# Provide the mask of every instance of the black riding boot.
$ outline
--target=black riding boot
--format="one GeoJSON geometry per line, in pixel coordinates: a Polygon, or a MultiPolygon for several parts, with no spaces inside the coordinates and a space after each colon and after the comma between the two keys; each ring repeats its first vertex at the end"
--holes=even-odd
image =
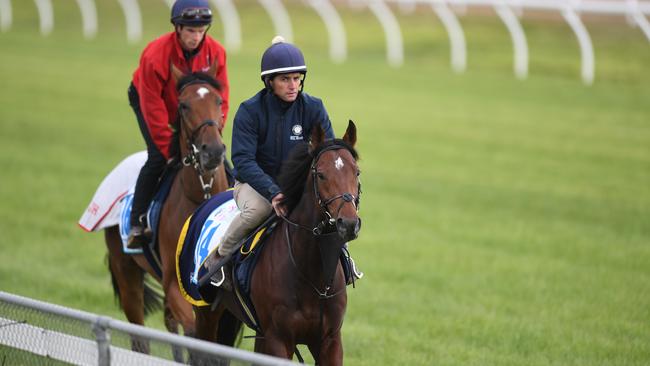
{"type": "Polygon", "coordinates": [[[146,214],[146,212],[155,192],[158,181],[166,165],[166,159],[154,142],[149,132],[149,129],[144,119],[140,105],[138,90],[131,83],[128,90],[129,101],[137,120],[140,131],[146,143],[148,156],[147,160],[141,169],[136,183],[130,219],[131,228],[127,245],[130,249],[136,249],[141,247],[148,242],[146,222],[142,219],[146,214]]]}
{"type": "Polygon", "coordinates": [[[149,241],[150,231],[147,226],[145,218],[148,207],[155,192],[159,177],[164,169],[165,163],[164,158],[158,161],[150,157],[142,168],[135,187],[130,219],[131,228],[127,244],[127,248],[134,249],[140,248],[149,241]]]}

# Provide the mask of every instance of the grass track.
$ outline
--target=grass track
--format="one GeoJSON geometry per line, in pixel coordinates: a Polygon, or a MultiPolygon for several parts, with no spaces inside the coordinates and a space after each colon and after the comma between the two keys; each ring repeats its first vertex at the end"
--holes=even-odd
{"type": "MultiPolygon", "coordinates": [[[[405,38],[406,64],[399,70],[386,65],[382,30],[369,12],[339,8],[348,32],[349,61],[339,66],[328,61],[326,29],[313,11],[295,2],[290,8],[296,41],[305,52],[309,66],[307,92],[323,97],[339,134],[350,117],[358,124],[364,194],[361,207],[364,226],[360,239],[352,244],[353,254],[368,276],[350,294],[344,332],[346,364],[355,365],[403,364],[470,365],[646,365],[650,360],[650,96],[650,48],[639,30],[611,22],[588,22],[596,54],[596,82],[591,88],[581,85],[577,42],[566,25],[558,21],[523,18],[531,57],[529,80],[522,82],[513,77],[510,37],[496,17],[463,16],[468,45],[468,73],[454,76],[448,64],[449,48],[444,30],[430,11],[398,16],[405,38]]],[[[57,0],[55,4],[55,31],[45,39],[38,34],[38,23],[33,2],[14,2],[14,23],[11,31],[0,34],[0,227],[0,290],[125,319],[113,302],[101,234],[85,234],[75,224],[103,176],[128,153],[144,148],[126,98],[126,88],[144,43],[127,45],[123,20],[117,2],[98,2],[100,32],[95,40],[83,41],[78,10],[73,0],[57,0]]],[[[241,53],[228,55],[233,108],[261,87],[258,76],[259,56],[272,37],[272,24],[256,1],[237,1],[242,18],[244,47],[241,53]]],[[[143,0],[146,39],[167,30],[167,11],[161,1],[143,0]]],[[[153,316],[149,323],[160,328],[160,316],[153,316]]],[[[210,32],[221,39],[221,29],[217,24],[210,32]]]]}

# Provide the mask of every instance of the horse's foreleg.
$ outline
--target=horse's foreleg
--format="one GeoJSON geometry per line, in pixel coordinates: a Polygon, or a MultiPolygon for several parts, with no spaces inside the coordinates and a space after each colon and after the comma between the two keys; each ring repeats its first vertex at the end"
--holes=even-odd
{"type": "MultiPolygon", "coordinates": [[[[164,313],[164,323],[166,328],[169,332],[174,334],[178,334],[178,322],[175,318],[170,307],[166,296],[165,300],[164,313]]],[[[177,362],[184,363],[183,348],[173,344],[171,346],[173,359],[177,362]]]]}
{"type": "Polygon", "coordinates": [[[219,319],[219,325],[217,331],[216,339],[217,343],[229,346],[234,346],[242,326],[242,321],[236,318],[231,312],[226,310],[222,314],[219,319]]]}
{"type": "Polygon", "coordinates": [[[257,338],[255,344],[255,352],[274,356],[282,358],[290,359],[293,355],[295,348],[295,344],[290,344],[281,340],[280,338],[272,334],[266,334],[261,338],[257,338]]]}
{"type": "Polygon", "coordinates": [[[319,365],[343,365],[343,349],[340,331],[335,334],[319,342],[321,344],[313,344],[309,345],[310,351],[319,365]]]}
{"type": "MultiPolygon", "coordinates": [[[[106,244],[108,249],[109,263],[111,273],[115,292],[119,299],[122,308],[128,321],[133,324],[144,325],[144,272],[130,256],[122,252],[122,243],[118,227],[114,226],[104,230],[106,244]]],[[[133,351],[148,353],[149,349],[149,345],[146,341],[134,338],[131,342],[133,351]]]]}
{"type": "MultiPolygon", "coordinates": [[[[224,312],[222,306],[215,311],[211,311],[211,306],[194,306],[194,311],[196,319],[195,325],[196,329],[196,338],[207,341],[216,342],[217,336],[217,331],[219,324],[219,319],[224,312]]],[[[228,364],[226,360],[219,360],[219,362],[214,362],[216,361],[214,356],[207,355],[194,351],[190,351],[190,364],[195,365],[209,365],[213,364],[217,365],[224,364],[228,364]]]]}
{"type": "Polygon", "coordinates": [[[174,319],[182,325],[186,336],[194,337],[196,332],[194,315],[191,304],[186,300],[185,300],[181,294],[175,274],[167,276],[163,275],[163,286],[165,294],[166,308],[170,313],[174,319]]]}
{"type": "Polygon", "coordinates": [[[194,307],[196,318],[195,328],[196,330],[196,338],[208,341],[215,342],[217,341],[217,331],[219,324],[219,319],[224,312],[223,307],[220,307],[214,311],[211,311],[211,306],[203,306],[199,307],[194,307]]]}

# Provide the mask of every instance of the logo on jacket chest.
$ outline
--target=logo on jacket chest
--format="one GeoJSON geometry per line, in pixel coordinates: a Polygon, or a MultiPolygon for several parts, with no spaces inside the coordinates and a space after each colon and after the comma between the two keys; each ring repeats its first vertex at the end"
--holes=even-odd
{"type": "Polygon", "coordinates": [[[290,140],[294,141],[297,140],[303,140],[303,129],[301,125],[299,124],[295,124],[291,129],[291,133],[290,140]]]}

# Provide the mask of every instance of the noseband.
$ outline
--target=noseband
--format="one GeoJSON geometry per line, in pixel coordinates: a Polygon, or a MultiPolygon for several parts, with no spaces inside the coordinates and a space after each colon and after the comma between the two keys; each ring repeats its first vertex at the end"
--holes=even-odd
{"type": "MultiPolygon", "coordinates": [[[[186,126],[184,122],[186,121],[183,111],[179,104],[179,114],[181,127],[186,133],[188,137],[186,141],[189,151],[182,159],[182,164],[185,166],[192,166],[197,173],[203,192],[204,199],[208,200],[211,196],[210,190],[211,191],[214,181],[214,177],[211,175],[209,182],[205,183],[203,176],[206,173],[200,163],[199,154],[200,152],[196,145],[195,140],[202,129],[207,126],[218,126],[217,122],[211,119],[208,119],[204,121],[198,126],[187,133],[188,128],[186,126]]],[[[179,91],[179,95],[188,85],[199,84],[209,84],[205,82],[197,80],[198,81],[191,82],[185,85],[179,91]]]]}

